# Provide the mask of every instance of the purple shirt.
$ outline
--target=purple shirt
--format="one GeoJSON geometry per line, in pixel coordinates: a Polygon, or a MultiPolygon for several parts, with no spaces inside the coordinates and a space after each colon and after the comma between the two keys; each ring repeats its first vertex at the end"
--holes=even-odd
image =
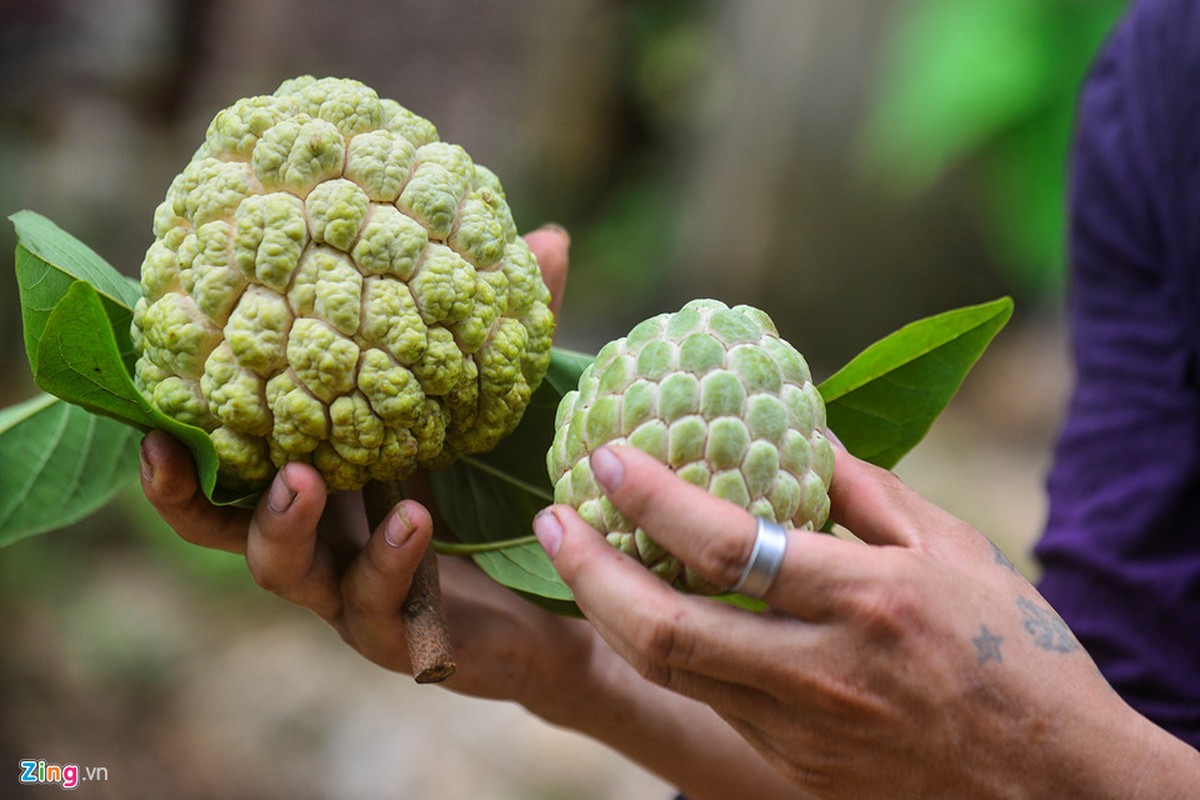
{"type": "Polygon", "coordinates": [[[1196,747],[1200,747],[1200,3],[1190,0],[1139,0],[1113,34],[1092,70],[1080,97],[1070,176],[1070,321],[1078,377],[1049,478],[1050,510],[1046,533],[1035,551],[1045,569],[1040,589],[1075,632],[1113,685],[1133,707],[1196,747]]]}

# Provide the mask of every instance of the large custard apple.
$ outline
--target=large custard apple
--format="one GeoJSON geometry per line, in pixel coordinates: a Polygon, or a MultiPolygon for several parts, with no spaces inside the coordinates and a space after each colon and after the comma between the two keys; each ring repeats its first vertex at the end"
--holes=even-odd
{"type": "Polygon", "coordinates": [[[572,505],[587,522],[606,534],[609,543],[641,561],[678,588],[696,592],[718,592],[625,518],[601,492],[590,469],[588,453],[605,444],[630,445],[657,457],[681,478],[765,518],[794,528],[819,529],[829,514],[828,490],[833,468],[833,449],[826,435],[825,406],[803,357],[781,337],[767,313],[742,304],[731,308],[717,300],[695,300],[676,313],[658,315],[637,325],[628,335],[605,346],[581,376],[577,389],[564,396],[557,411],[555,436],[547,457],[549,476],[555,487],[555,501],[572,505]]]}
{"type": "Polygon", "coordinates": [[[285,461],[309,461],[319,469],[331,490],[358,488],[371,479],[401,479],[419,466],[442,467],[459,454],[487,451],[515,427],[548,365],[554,321],[536,260],[517,232],[496,175],[473,162],[461,147],[439,141],[434,125],[357,81],[305,76],[285,81],[274,94],[241,99],[215,116],[201,145],[154,214],[154,237],[141,269],[142,298],[135,308],[132,331],[137,354],[136,383],[154,406],[168,415],[211,432],[225,486],[259,488],[285,461]]]}

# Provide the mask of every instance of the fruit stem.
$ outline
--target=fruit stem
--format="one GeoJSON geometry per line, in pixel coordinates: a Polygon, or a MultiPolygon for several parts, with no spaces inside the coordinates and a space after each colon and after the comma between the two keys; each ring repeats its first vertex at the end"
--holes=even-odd
{"type": "Polygon", "coordinates": [[[437,554],[459,556],[468,556],[482,553],[495,552],[538,543],[534,535],[497,541],[474,543],[465,543],[431,540],[431,547],[437,554]]]}
{"type": "MultiPolygon", "coordinates": [[[[413,676],[417,683],[441,682],[452,675],[456,669],[448,631],[442,614],[440,587],[436,554],[430,546],[425,552],[413,576],[409,591],[401,610],[413,676]]],[[[400,481],[370,481],[363,488],[364,503],[370,528],[374,530],[384,522],[396,504],[405,498],[406,494],[400,481]]]]}

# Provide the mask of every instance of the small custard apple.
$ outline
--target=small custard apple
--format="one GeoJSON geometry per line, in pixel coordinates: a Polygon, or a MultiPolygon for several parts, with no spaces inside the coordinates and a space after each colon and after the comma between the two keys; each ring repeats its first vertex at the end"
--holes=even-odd
{"type": "Polygon", "coordinates": [[[605,444],[634,446],[670,466],[679,477],[767,519],[795,528],[820,529],[829,514],[828,488],[832,476],[834,455],[826,430],[825,406],[802,356],[781,337],[767,313],[743,304],[732,308],[717,300],[694,300],[674,314],[661,314],[639,324],[625,337],[607,344],[580,377],[578,388],[564,396],[557,410],[555,438],[546,458],[556,502],[574,506],[585,521],[606,534],[609,543],[638,560],[678,588],[700,594],[721,591],[684,566],[640,529],[633,526],[602,493],[590,469],[588,453],[605,444]]]}
{"type": "Polygon", "coordinates": [[[138,388],[162,413],[210,432],[219,459],[221,484],[235,489],[257,490],[287,461],[315,464],[331,490],[359,488],[370,479],[402,479],[418,467],[442,468],[460,454],[487,451],[514,429],[548,366],[554,321],[536,260],[517,232],[498,178],[458,146],[439,141],[434,125],[357,81],[304,76],[285,81],[273,95],[244,98],[216,114],[201,145],[154,213],[154,241],[146,253],[132,326],[138,388]]]}

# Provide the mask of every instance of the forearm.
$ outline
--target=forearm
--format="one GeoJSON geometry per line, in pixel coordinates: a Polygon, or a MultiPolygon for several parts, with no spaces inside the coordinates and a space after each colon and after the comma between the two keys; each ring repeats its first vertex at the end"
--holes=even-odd
{"type": "Polygon", "coordinates": [[[606,744],[665,780],[692,800],[727,800],[734,797],[777,798],[799,798],[807,796],[779,774],[709,707],[646,681],[626,662],[606,648],[594,648],[585,681],[572,696],[531,709],[551,723],[570,728],[606,744]]]}
{"type": "Polygon", "coordinates": [[[1083,751],[1091,754],[1095,777],[1088,796],[1118,800],[1187,800],[1195,797],[1200,783],[1200,752],[1154,724],[1121,701],[1120,707],[1109,720],[1107,736],[1095,744],[1093,749],[1083,751]]]}
{"type": "Polygon", "coordinates": [[[1200,786],[1200,752],[1183,741],[1160,729],[1154,728],[1162,741],[1154,747],[1140,781],[1135,787],[1135,798],[1168,798],[1182,800],[1193,797],[1200,786]]]}
{"type": "Polygon", "coordinates": [[[972,759],[981,770],[975,773],[973,796],[1027,800],[1055,800],[1062,797],[1086,797],[1095,800],[1188,800],[1195,797],[1200,782],[1200,752],[1153,724],[1122,701],[1115,693],[1072,693],[1073,703],[1051,715],[1029,720],[1029,724],[992,743],[991,757],[972,759]]]}

